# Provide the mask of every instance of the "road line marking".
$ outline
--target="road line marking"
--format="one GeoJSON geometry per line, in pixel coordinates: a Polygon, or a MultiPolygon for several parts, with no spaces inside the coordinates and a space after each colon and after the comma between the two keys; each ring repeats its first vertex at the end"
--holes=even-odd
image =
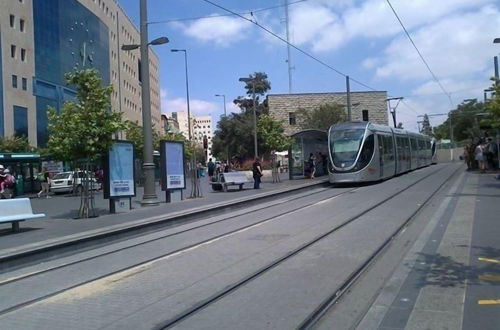
{"type": "Polygon", "coordinates": [[[478,304],[481,305],[500,305],[500,299],[488,299],[484,300],[478,300],[478,304]]]}
{"type": "Polygon", "coordinates": [[[489,258],[479,257],[478,260],[481,261],[487,262],[500,264],[500,260],[493,259],[489,258]]]}
{"type": "Polygon", "coordinates": [[[500,275],[497,275],[488,274],[484,275],[479,275],[478,278],[479,280],[486,281],[500,281],[500,275]]]}

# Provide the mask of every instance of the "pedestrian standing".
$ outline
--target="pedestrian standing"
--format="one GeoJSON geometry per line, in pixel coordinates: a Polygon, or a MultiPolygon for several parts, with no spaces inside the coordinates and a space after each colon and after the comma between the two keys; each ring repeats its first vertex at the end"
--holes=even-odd
{"type": "Polygon", "coordinates": [[[209,162],[207,163],[208,175],[210,181],[212,181],[212,178],[214,174],[215,169],[215,165],[212,160],[212,158],[209,158],[209,162]]]}
{"type": "Polygon", "coordinates": [[[254,181],[254,189],[260,189],[261,177],[263,176],[261,164],[259,160],[260,159],[256,157],[253,164],[252,165],[252,169],[254,181]]]}
{"type": "Polygon", "coordinates": [[[475,159],[478,163],[481,173],[484,173],[485,171],[485,162],[484,151],[484,147],[482,143],[480,143],[476,146],[475,150],[474,155],[475,153],[475,159]]]}
{"type": "Polygon", "coordinates": [[[37,178],[41,183],[41,191],[36,195],[40,198],[43,193],[47,194],[46,195],[46,198],[51,198],[49,195],[50,178],[50,174],[45,166],[39,174],[37,178]]]}
{"type": "Polygon", "coordinates": [[[316,158],[313,153],[310,153],[309,160],[310,175],[310,179],[314,179],[315,178],[316,166],[316,158]]]}

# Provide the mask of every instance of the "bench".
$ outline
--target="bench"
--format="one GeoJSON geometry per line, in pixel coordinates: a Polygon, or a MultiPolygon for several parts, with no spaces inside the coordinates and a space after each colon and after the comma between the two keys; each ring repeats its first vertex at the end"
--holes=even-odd
{"type": "Polygon", "coordinates": [[[45,217],[45,214],[33,214],[31,204],[29,198],[21,198],[17,199],[10,199],[0,200],[0,223],[9,222],[12,224],[12,232],[19,232],[19,222],[21,221],[34,219],[38,218],[45,217]]]}
{"type": "Polygon", "coordinates": [[[214,191],[220,190],[227,191],[228,186],[235,185],[239,185],[239,190],[243,190],[243,184],[251,182],[244,172],[228,172],[226,173],[219,173],[214,181],[210,183],[214,191]]]}

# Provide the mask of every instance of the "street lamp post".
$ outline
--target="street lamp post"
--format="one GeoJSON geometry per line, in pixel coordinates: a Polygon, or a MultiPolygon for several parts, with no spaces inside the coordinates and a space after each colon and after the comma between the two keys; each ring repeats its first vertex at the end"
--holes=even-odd
{"type": "Polygon", "coordinates": [[[239,78],[239,81],[247,83],[251,82],[252,84],[252,90],[253,110],[253,114],[254,134],[254,157],[258,159],[258,154],[257,133],[257,127],[256,110],[256,106],[255,85],[255,79],[249,78],[239,78]]]}
{"type": "MultiPolygon", "coordinates": [[[[224,115],[225,118],[227,118],[226,105],[226,99],[224,94],[216,94],[213,96],[218,97],[223,97],[224,115]]],[[[229,159],[230,161],[229,152],[229,146],[227,142],[226,145],[226,151],[227,163],[225,164],[229,165],[230,164],[229,159]]]]}
{"type": "Polygon", "coordinates": [[[141,206],[155,206],[160,204],[156,194],[155,183],[155,165],[153,159],[152,125],[151,116],[150,88],[149,65],[149,49],[148,45],[157,45],[164,44],[169,42],[168,38],[162,37],[155,39],[148,44],[147,2],[147,0],[140,0],[140,44],[128,45],[122,45],[121,49],[127,51],[140,48],[141,58],[140,72],[141,86],[142,112],[144,142],[143,151],[143,168],[145,181],[144,182],[144,191],[143,198],[141,202],[141,206]]]}
{"type": "Polygon", "coordinates": [[[186,94],[187,102],[188,124],[188,135],[189,141],[193,146],[193,152],[191,158],[192,183],[191,188],[191,193],[190,197],[195,198],[202,197],[200,188],[197,176],[196,148],[192,141],[191,119],[190,108],[189,90],[188,73],[188,68],[187,49],[171,49],[171,52],[184,52],[185,68],[186,94]]]}
{"type": "Polygon", "coordinates": [[[224,105],[223,103],[224,109],[224,116],[227,116],[226,109],[226,102],[225,95],[223,94],[215,94],[215,97],[223,97],[223,99],[224,105]]]}

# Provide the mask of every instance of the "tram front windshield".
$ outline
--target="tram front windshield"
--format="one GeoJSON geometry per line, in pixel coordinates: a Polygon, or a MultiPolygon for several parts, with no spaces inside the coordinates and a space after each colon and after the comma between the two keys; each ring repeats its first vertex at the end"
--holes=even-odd
{"type": "Polygon", "coordinates": [[[365,129],[346,129],[342,130],[332,130],[330,134],[330,148],[334,165],[342,168],[351,166],[355,161],[363,139],[365,129]]]}

